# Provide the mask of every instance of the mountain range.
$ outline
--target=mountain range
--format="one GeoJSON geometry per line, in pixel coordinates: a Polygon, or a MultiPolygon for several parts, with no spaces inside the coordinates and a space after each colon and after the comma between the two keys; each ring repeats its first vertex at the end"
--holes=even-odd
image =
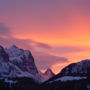
{"type": "Polygon", "coordinates": [[[34,59],[30,51],[29,50],[25,50],[21,49],[14,45],[12,47],[8,48],[2,48],[4,47],[0,46],[0,77],[7,77],[11,78],[22,77],[29,77],[27,78],[31,77],[37,81],[38,82],[42,82],[46,80],[46,76],[47,78],[48,80],[51,76],[52,78],[52,72],[49,68],[44,74],[42,72],[41,76],[39,72],[40,72],[37,68],[35,64],[34,59]]]}
{"type": "Polygon", "coordinates": [[[71,64],[62,69],[57,75],[54,74],[50,68],[49,68],[43,73],[38,70],[35,64],[34,59],[30,51],[29,50],[25,50],[17,47],[18,46],[13,45],[13,46],[9,48],[5,48],[1,46],[0,47],[0,90],[6,89],[7,90],[90,90],[90,60],[88,59],[80,61],[81,62],[73,63],[71,64]]]}

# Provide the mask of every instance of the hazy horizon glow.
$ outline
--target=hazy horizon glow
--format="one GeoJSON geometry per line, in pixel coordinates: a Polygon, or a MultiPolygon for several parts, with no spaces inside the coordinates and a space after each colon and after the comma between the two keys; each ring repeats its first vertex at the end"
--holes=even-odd
{"type": "Polygon", "coordinates": [[[45,69],[49,67],[52,68],[55,73],[58,73],[62,68],[70,63],[81,61],[79,60],[90,58],[90,54],[89,56],[90,50],[90,4],[90,0],[14,0],[16,1],[8,0],[0,0],[0,44],[5,46],[7,47],[13,45],[11,44],[15,44],[19,46],[20,47],[31,50],[34,57],[35,57],[35,61],[37,66],[40,70],[45,71],[45,69]]]}

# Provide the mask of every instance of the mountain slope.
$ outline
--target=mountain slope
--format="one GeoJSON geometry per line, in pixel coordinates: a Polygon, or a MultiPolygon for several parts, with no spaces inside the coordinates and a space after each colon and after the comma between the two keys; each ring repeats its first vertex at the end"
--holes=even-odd
{"type": "Polygon", "coordinates": [[[62,69],[60,73],[54,76],[54,77],[43,83],[43,87],[42,85],[43,90],[90,90],[90,86],[89,88],[90,84],[90,60],[88,59],[75,63],[73,63],[67,66],[63,69],[62,69]]]}
{"type": "Polygon", "coordinates": [[[10,48],[2,48],[4,47],[0,46],[0,77],[6,78],[10,77],[8,78],[24,77],[27,77],[32,78],[40,82],[42,81],[42,78],[39,74],[35,64],[34,59],[30,52],[31,51],[21,49],[17,47],[15,45],[10,48]]]}
{"type": "Polygon", "coordinates": [[[63,69],[62,70],[60,74],[58,75],[63,76],[74,76],[72,75],[77,76],[81,75],[86,76],[90,76],[90,60],[88,59],[81,61],[77,63],[74,63],[69,65],[63,69]]]}
{"type": "Polygon", "coordinates": [[[57,75],[56,76],[54,79],[55,79],[55,81],[61,80],[62,81],[68,81],[73,80],[71,81],[76,80],[87,79],[88,76],[90,76],[90,60],[88,59],[84,60],[83,60],[79,62],[75,63],[73,63],[69,65],[62,69],[60,73],[57,75]]]}

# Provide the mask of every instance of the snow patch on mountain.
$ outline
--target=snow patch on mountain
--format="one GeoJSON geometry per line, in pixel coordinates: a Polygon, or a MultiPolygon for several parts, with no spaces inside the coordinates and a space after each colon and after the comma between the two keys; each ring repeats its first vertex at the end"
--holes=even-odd
{"type": "Polygon", "coordinates": [[[64,76],[59,78],[58,78],[52,81],[47,82],[49,83],[58,82],[59,81],[63,82],[72,81],[78,80],[87,79],[87,77],[74,76],[64,76]]]}
{"type": "Polygon", "coordinates": [[[6,83],[12,84],[16,84],[18,82],[15,80],[11,80],[7,78],[5,78],[4,81],[6,83]]]}
{"type": "Polygon", "coordinates": [[[75,80],[87,79],[87,77],[82,77],[76,76],[78,77],[74,76],[66,76],[59,78],[54,81],[59,81],[59,80],[63,82],[75,80]]]}

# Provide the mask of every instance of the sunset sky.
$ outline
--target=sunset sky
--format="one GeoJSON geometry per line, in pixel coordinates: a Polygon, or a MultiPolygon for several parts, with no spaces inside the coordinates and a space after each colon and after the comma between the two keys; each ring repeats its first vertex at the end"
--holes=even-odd
{"type": "Polygon", "coordinates": [[[90,0],[0,0],[0,44],[6,47],[9,47],[14,44],[20,47],[20,48],[29,49],[32,53],[35,59],[35,62],[39,70],[44,71],[49,67],[56,73],[60,72],[60,71],[62,68],[70,63],[80,61],[84,59],[90,59],[90,0]]]}

